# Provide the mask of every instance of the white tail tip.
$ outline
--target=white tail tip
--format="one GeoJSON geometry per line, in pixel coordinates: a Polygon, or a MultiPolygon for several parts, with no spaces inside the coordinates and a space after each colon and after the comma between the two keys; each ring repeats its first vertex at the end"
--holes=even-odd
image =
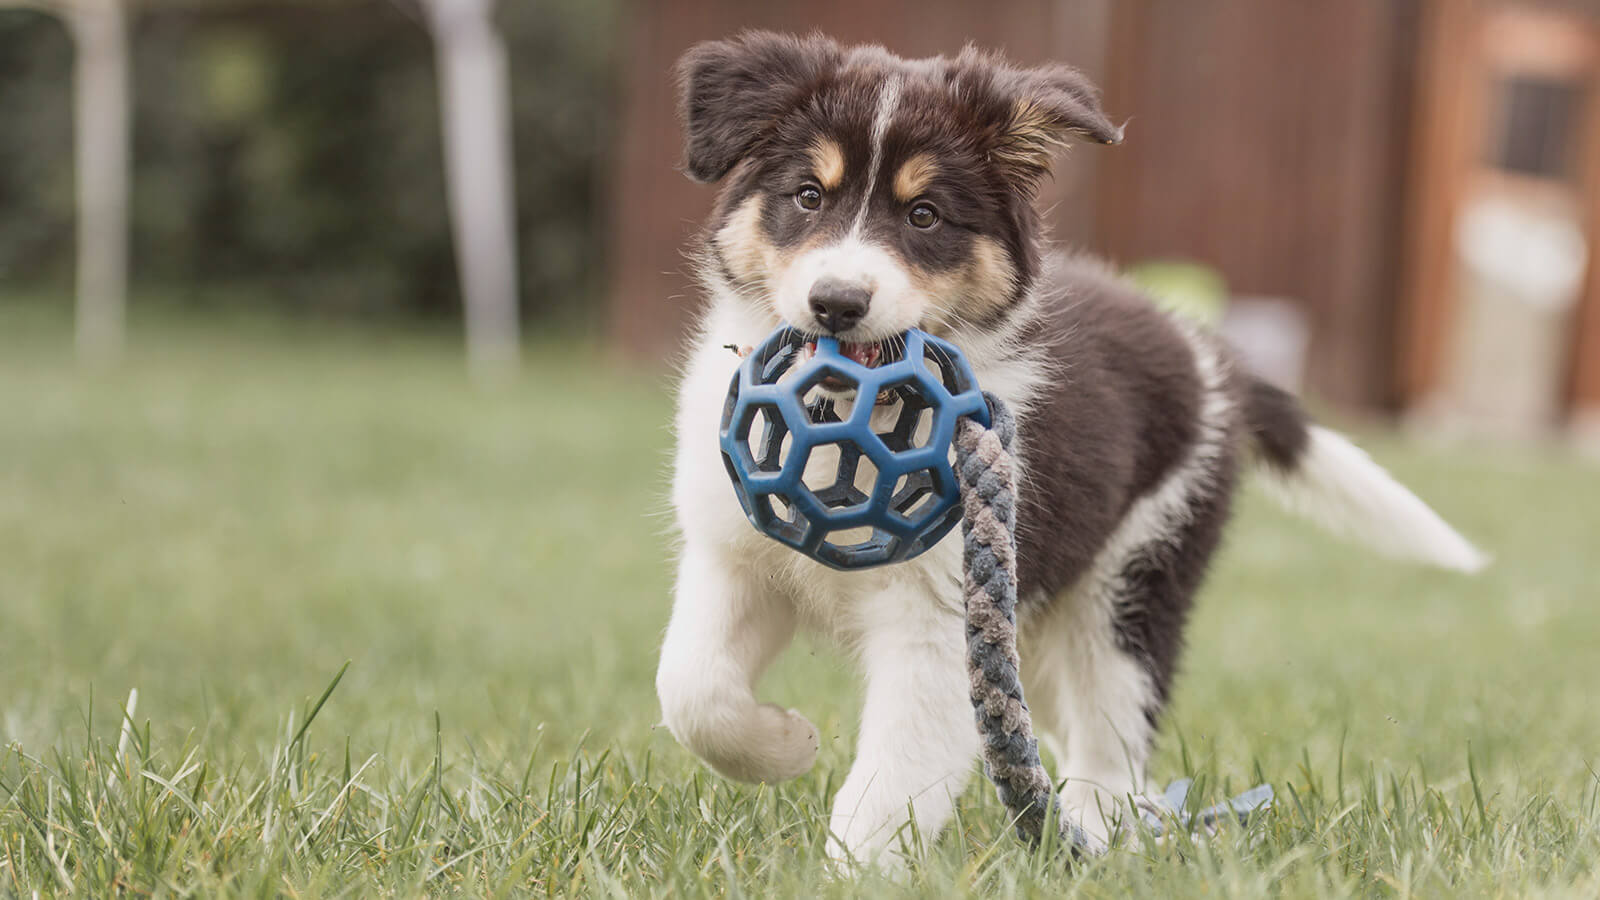
{"type": "Polygon", "coordinates": [[[1358,540],[1389,556],[1413,560],[1467,573],[1478,572],[1490,560],[1354,444],[1334,431],[1314,425],[1309,430],[1309,442],[1297,466],[1287,473],[1270,466],[1263,467],[1264,485],[1282,506],[1317,522],[1337,535],[1358,540]]]}

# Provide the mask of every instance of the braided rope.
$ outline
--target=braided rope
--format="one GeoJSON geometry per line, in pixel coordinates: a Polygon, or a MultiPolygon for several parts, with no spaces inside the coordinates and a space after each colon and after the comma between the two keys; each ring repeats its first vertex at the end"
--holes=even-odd
{"type": "Polygon", "coordinates": [[[1087,842],[1076,825],[1062,820],[1051,778],[1042,764],[1020,680],[1015,611],[1017,596],[1016,508],[1018,470],[1012,447],[1016,434],[1015,418],[999,398],[985,392],[992,423],[989,429],[965,417],[959,422],[955,439],[956,469],[963,502],[964,589],[970,694],[981,739],[985,768],[1001,800],[1014,817],[1017,834],[1034,845],[1041,840],[1047,819],[1053,812],[1066,845],[1076,850],[1087,842]]]}

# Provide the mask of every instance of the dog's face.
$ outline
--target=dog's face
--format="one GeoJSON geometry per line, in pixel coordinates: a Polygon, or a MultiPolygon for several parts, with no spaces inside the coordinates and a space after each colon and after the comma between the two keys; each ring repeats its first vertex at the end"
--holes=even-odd
{"type": "Polygon", "coordinates": [[[1120,131],[1104,117],[1093,85],[1065,67],[1020,70],[969,49],[953,59],[902,60],[877,47],[845,48],[827,39],[755,33],[693,47],[680,63],[687,143],[686,171],[698,181],[725,181],[706,249],[708,265],[737,295],[811,334],[836,334],[848,353],[867,365],[877,364],[882,340],[915,326],[938,333],[994,326],[1022,300],[1038,269],[1033,197],[1056,148],[1075,135],[1105,144],[1120,141],[1120,131]]]}

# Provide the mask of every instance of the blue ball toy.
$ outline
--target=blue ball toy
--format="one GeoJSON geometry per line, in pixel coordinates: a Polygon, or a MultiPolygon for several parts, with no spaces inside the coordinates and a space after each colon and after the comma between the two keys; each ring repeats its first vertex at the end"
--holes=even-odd
{"type": "Polygon", "coordinates": [[[742,507],[753,526],[770,537],[833,568],[849,571],[908,560],[932,547],[958,523],[962,513],[951,448],[958,419],[968,415],[987,428],[990,413],[970,367],[956,346],[915,328],[869,352],[885,358],[871,368],[842,352],[838,340],[822,336],[811,343],[800,331],[781,326],[744,359],[730,386],[720,429],[722,455],[742,507]]]}

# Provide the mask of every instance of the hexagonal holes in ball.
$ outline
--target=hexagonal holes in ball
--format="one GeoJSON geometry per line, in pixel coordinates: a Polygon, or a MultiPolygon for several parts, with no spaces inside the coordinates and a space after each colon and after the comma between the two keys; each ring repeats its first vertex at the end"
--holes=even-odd
{"type": "Polygon", "coordinates": [[[894,492],[891,496],[890,507],[893,512],[914,526],[920,526],[923,520],[938,503],[938,495],[933,491],[934,485],[932,470],[924,469],[900,476],[895,485],[894,492]]]}
{"type": "Polygon", "coordinates": [[[955,374],[958,368],[948,354],[930,343],[922,345],[922,362],[937,382],[945,385],[944,389],[955,394],[962,392],[962,385],[955,383],[955,374]]]}
{"type": "Polygon", "coordinates": [[[914,383],[904,383],[886,391],[887,397],[881,399],[873,415],[874,430],[891,452],[897,453],[926,447],[931,439],[935,419],[931,403],[917,388],[914,383]]]}
{"type": "Polygon", "coordinates": [[[786,498],[777,494],[760,494],[752,498],[757,510],[756,518],[763,522],[763,527],[770,533],[794,544],[803,542],[810,524],[802,518],[798,510],[791,505],[786,498]]]}
{"type": "Polygon", "coordinates": [[[762,472],[778,472],[787,460],[792,442],[792,436],[777,407],[764,404],[753,407],[753,417],[746,437],[756,466],[762,472]]]}
{"type": "Polygon", "coordinates": [[[869,503],[877,481],[878,469],[853,442],[831,442],[812,447],[801,481],[828,510],[849,510],[869,503]]]}
{"type": "Polygon", "coordinates": [[[826,542],[842,549],[853,550],[864,550],[879,542],[878,534],[874,528],[865,525],[843,529],[839,529],[829,532],[825,538],[826,542]]]}
{"type": "Polygon", "coordinates": [[[847,420],[854,408],[859,383],[853,378],[842,372],[825,371],[812,372],[797,389],[797,395],[815,423],[847,420]]]}

